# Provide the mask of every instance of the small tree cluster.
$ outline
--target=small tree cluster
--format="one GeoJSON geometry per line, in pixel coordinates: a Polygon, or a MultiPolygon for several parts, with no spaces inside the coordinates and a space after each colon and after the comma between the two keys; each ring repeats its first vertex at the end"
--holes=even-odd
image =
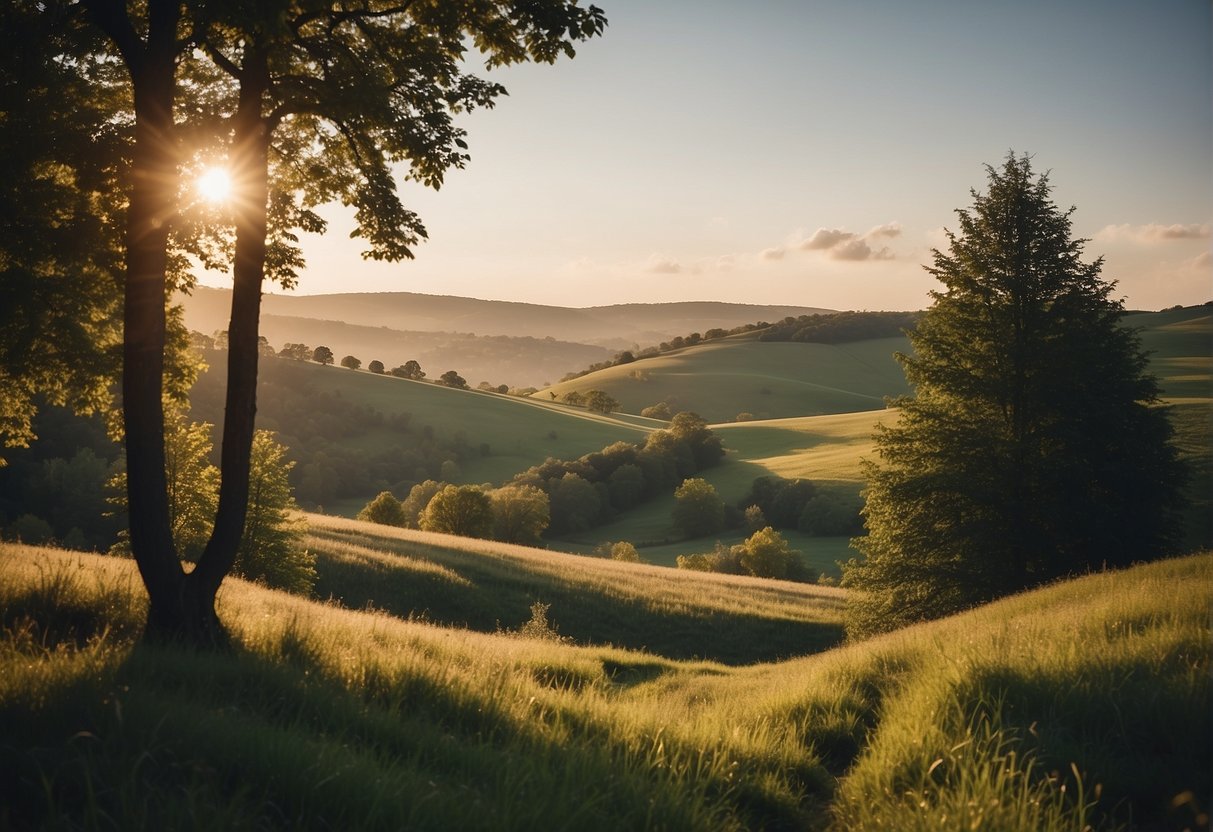
{"type": "Polygon", "coordinates": [[[415,360],[408,360],[403,364],[396,367],[391,370],[391,375],[401,378],[413,380],[421,380],[425,378],[426,374],[421,368],[420,364],[415,360]]]}
{"type": "Polygon", "coordinates": [[[693,413],[681,413],[673,420],[668,429],[651,432],[643,446],[621,442],[574,460],[550,459],[515,476],[512,482],[536,487],[548,494],[551,504],[551,531],[557,534],[582,531],[609,520],[617,513],[675,488],[685,480],[718,461],[725,454],[720,439],[709,430],[705,421],[693,413]]]}
{"type": "Polygon", "coordinates": [[[382,492],[362,509],[357,519],[383,524],[526,545],[537,545],[548,524],[550,513],[548,496],[540,489],[523,485],[509,485],[487,491],[476,485],[456,486],[433,480],[427,480],[412,487],[404,501],[397,500],[391,492],[382,492]]]}
{"type": "Polygon", "coordinates": [[[440,383],[448,387],[459,389],[468,389],[468,382],[454,370],[448,370],[440,376],[440,383]]]}
{"type": "Polygon", "coordinates": [[[298,361],[306,361],[313,358],[313,350],[304,343],[291,343],[289,342],[284,344],[283,348],[278,353],[279,358],[280,357],[298,361]]]}
{"type": "Polygon", "coordinates": [[[361,360],[352,355],[346,355],[341,359],[340,366],[353,370],[358,370],[361,366],[361,360]]]}
{"type": "Polygon", "coordinates": [[[791,549],[785,538],[769,526],[755,532],[745,542],[729,547],[717,542],[713,552],[678,556],[676,565],[681,569],[729,574],[747,574],[757,577],[788,580],[809,583],[816,582],[819,577],[817,571],[806,565],[801,552],[791,549]]]}

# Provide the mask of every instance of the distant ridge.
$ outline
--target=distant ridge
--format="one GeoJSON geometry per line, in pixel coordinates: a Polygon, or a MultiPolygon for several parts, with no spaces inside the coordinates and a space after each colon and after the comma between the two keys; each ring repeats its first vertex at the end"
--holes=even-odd
{"type": "MultiPolygon", "coordinates": [[[[708,328],[726,328],[762,320],[776,321],[785,317],[833,311],[814,307],[745,304],[708,301],[660,303],[635,303],[579,308],[404,292],[309,295],[263,295],[262,315],[341,321],[355,325],[424,332],[452,332],[544,338],[622,349],[637,344],[643,346],[708,328]]],[[[200,286],[184,299],[187,327],[208,333],[226,326],[231,291],[200,286]]]]}

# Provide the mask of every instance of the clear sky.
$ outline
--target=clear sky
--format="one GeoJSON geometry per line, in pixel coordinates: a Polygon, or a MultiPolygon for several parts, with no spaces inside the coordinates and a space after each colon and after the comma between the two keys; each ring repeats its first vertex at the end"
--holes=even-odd
{"type": "Polygon", "coordinates": [[[330,233],[305,239],[306,269],[298,292],[408,291],[579,306],[636,301],[719,300],[861,309],[922,309],[934,282],[921,268],[973,188],[984,187],[984,163],[998,163],[1010,149],[1032,153],[1037,169],[1050,169],[1057,203],[1076,206],[1075,232],[1089,238],[1088,257],[1106,256],[1105,273],[1133,309],[1197,303],[1213,298],[1210,234],[1213,217],[1213,24],[1208,0],[1076,0],[1037,2],[824,0],[732,2],[712,0],[596,0],[611,21],[603,38],[581,45],[576,60],[493,72],[511,93],[493,110],[464,117],[473,160],[437,193],[405,184],[406,202],[423,217],[431,235],[410,263],[363,262],[343,209],[329,208],[330,233]]]}

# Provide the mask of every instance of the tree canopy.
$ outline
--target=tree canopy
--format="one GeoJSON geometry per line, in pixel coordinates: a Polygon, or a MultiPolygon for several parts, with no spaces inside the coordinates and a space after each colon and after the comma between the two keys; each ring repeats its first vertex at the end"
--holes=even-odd
{"type": "MultiPolygon", "coordinates": [[[[133,123],[133,140],[122,173],[130,178],[125,204],[122,383],[132,550],[150,597],[148,631],[213,644],[226,639],[213,607],[218,586],[234,565],[248,507],[250,456],[254,439],[260,298],[265,277],[292,286],[302,263],[296,233],[325,230],[314,206],[338,200],[355,207],[355,232],[369,244],[366,256],[391,261],[409,257],[426,230],[398,196],[393,165],[424,186],[439,188],[447,170],[467,164],[465,133],[453,123],[455,114],[491,105],[505,88],[467,72],[469,49],[478,50],[489,67],[574,55],[573,43],[601,34],[606,22],[601,10],[568,0],[412,3],[355,0],[318,4],[217,2],[198,5],[156,0],[130,5],[110,0],[81,0],[80,4],[40,3],[29,14],[79,35],[85,60],[68,49],[51,49],[55,66],[76,72],[81,88],[109,90],[115,73],[125,76],[116,86],[127,98],[106,107],[104,123],[133,123]],[[232,262],[233,284],[219,501],[211,537],[193,572],[182,571],[169,523],[163,428],[164,371],[168,327],[165,306],[181,267],[180,252],[192,253],[207,266],[232,262]],[[189,225],[182,188],[182,173],[224,156],[234,186],[228,215],[189,225]]],[[[19,430],[28,430],[24,404],[6,396],[0,414],[19,430]]],[[[52,111],[72,117],[75,101],[49,98],[52,111]]]]}
{"type": "Polygon", "coordinates": [[[865,517],[868,534],[855,542],[863,557],[846,565],[844,584],[859,591],[851,604],[850,632],[864,634],[946,614],[1075,571],[1155,557],[1169,550],[1182,471],[1169,441],[1171,428],[1135,332],[1122,326],[1123,305],[1110,296],[1115,285],[1100,279],[1101,260],[1082,262],[1083,240],[1071,237],[1071,213],[1054,205],[1048,175],[1034,175],[1029,157],[1011,154],[1000,168],[988,167],[988,191],[974,194],[972,208],[957,211],[959,232],[948,232],[949,251],[936,251],[929,271],[944,285],[910,336],[915,354],[898,356],[916,395],[899,401],[901,419],[877,434],[878,463],[868,463],[865,517]]]}

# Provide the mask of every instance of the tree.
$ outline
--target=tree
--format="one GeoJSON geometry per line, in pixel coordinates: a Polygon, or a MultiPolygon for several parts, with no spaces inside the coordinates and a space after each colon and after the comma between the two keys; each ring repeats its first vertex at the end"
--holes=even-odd
{"type": "Polygon", "coordinates": [[[708,427],[706,420],[692,412],[681,412],[672,417],[668,430],[678,439],[686,443],[690,447],[697,469],[701,470],[715,464],[725,455],[722,442],[708,427]]]}
{"type": "Polygon", "coordinates": [[[588,410],[604,414],[608,414],[620,407],[619,402],[603,391],[599,390],[590,390],[585,395],[585,404],[588,410]]]}
{"type": "Polygon", "coordinates": [[[439,532],[467,537],[487,538],[491,536],[494,520],[490,497],[477,486],[469,485],[456,486],[448,484],[430,500],[421,516],[419,525],[422,530],[439,532]]]}
{"type": "Polygon", "coordinates": [[[341,359],[340,366],[353,370],[358,370],[361,366],[361,360],[352,355],[346,355],[341,359]]]}
{"type": "Polygon", "coordinates": [[[529,545],[538,545],[541,535],[548,527],[550,520],[550,509],[548,496],[538,487],[527,485],[507,485],[489,492],[492,505],[493,523],[493,538],[505,542],[529,545]]]}
{"type": "Polygon", "coordinates": [[[245,520],[255,408],[258,324],[263,278],[293,284],[301,263],[295,230],[322,231],[325,223],[310,207],[340,198],[356,207],[356,229],[377,259],[402,260],[426,233],[418,217],[401,205],[388,163],[408,161],[410,175],[430,187],[440,186],[445,170],[466,164],[464,133],[453,126],[452,113],[490,105],[505,88],[463,72],[467,44],[480,49],[490,67],[573,54],[573,43],[602,33],[606,20],[597,7],[582,9],[567,1],[389,5],[350,0],[304,7],[230,2],[185,5],[165,0],[129,5],[111,0],[82,0],[82,5],[129,76],[134,123],[125,242],[123,394],[132,549],[149,596],[148,632],[222,644],[226,635],[214,611],[215,593],[234,563],[245,520]],[[170,240],[176,210],[181,159],[174,113],[180,74],[196,80],[198,124],[224,124],[235,182],[233,280],[220,495],[214,530],[198,566],[187,575],[180,567],[170,529],[164,475],[163,399],[170,240]]]}
{"type": "Polygon", "coordinates": [[[768,526],[756,532],[741,545],[739,555],[740,564],[752,575],[756,577],[782,579],[794,577],[807,582],[816,581],[816,573],[803,566],[799,553],[791,549],[786,539],[771,527],[768,526]]]}
{"type": "Polygon", "coordinates": [[[382,491],[364,506],[356,516],[358,520],[393,526],[402,527],[407,525],[405,512],[400,501],[389,491],[382,491]]]}
{"type": "Polygon", "coordinates": [[[298,361],[305,361],[314,357],[314,351],[304,343],[295,343],[287,342],[279,352],[279,357],[287,358],[298,361]]]}
{"type": "Polygon", "coordinates": [[[467,381],[454,370],[449,370],[440,375],[440,382],[446,386],[457,389],[468,389],[467,381]]]}
{"type": "Polygon", "coordinates": [[[446,484],[432,479],[428,479],[413,486],[408,494],[401,504],[404,515],[404,526],[408,528],[419,528],[420,517],[431,500],[446,484]]]}
{"type": "Polygon", "coordinates": [[[316,556],[303,545],[306,523],[291,516],[297,509],[288,480],[294,462],[286,460],[286,448],[277,442],[271,431],[257,430],[251,449],[249,501],[244,528],[233,571],[244,578],[261,582],[271,587],[303,595],[310,595],[317,577],[315,566],[316,556]]]}
{"type": "Polygon", "coordinates": [[[332,351],[329,347],[321,345],[316,347],[312,353],[311,360],[326,366],[333,363],[334,359],[334,355],[332,351]]]}
{"type": "Polygon", "coordinates": [[[1011,154],[999,170],[989,166],[987,193],[973,192],[973,207],[957,211],[960,232],[948,232],[949,251],[936,251],[929,272],[944,284],[910,336],[914,356],[897,356],[916,395],[900,400],[901,419],[877,434],[878,464],[868,464],[865,518],[868,534],[854,541],[863,558],[847,564],[843,584],[859,591],[851,595],[849,633],[862,635],[948,614],[1074,571],[1158,556],[1169,549],[1182,472],[1169,439],[1172,432],[1135,332],[1122,326],[1123,306],[1110,297],[1114,285],[1100,279],[1101,260],[1082,262],[1083,240],[1071,238],[1071,213],[1054,206],[1048,175],[1034,176],[1029,158],[1011,154]]]}
{"type": "Polygon", "coordinates": [[[688,478],[675,492],[676,504],[673,511],[673,523],[688,536],[692,538],[716,533],[724,527],[725,512],[723,502],[712,485],[702,478],[688,478]]]}
{"type": "Polygon", "coordinates": [[[385,367],[382,361],[376,360],[372,360],[368,365],[369,372],[376,374],[384,374],[385,370],[385,367]]]}
{"type": "MultiPolygon", "coordinates": [[[[575,390],[573,390],[566,393],[564,396],[565,403],[572,406],[578,406],[584,404],[585,400],[585,396],[581,393],[575,390]]],[[[553,398],[555,395],[553,392],[553,398]]]]}
{"type": "Polygon", "coordinates": [[[426,374],[422,369],[419,363],[415,360],[410,359],[400,366],[403,371],[402,377],[414,380],[420,380],[425,378],[426,374]]]}
{"type": "Polygon", "coordinates": [[[574,532],[583,531],[593,526],[597,521],[602,509],[601,501],[593,484],[576,473],[567,472],[559,478],[551,480],[548,485],[552,530],[559,532],[574,532]]]}

